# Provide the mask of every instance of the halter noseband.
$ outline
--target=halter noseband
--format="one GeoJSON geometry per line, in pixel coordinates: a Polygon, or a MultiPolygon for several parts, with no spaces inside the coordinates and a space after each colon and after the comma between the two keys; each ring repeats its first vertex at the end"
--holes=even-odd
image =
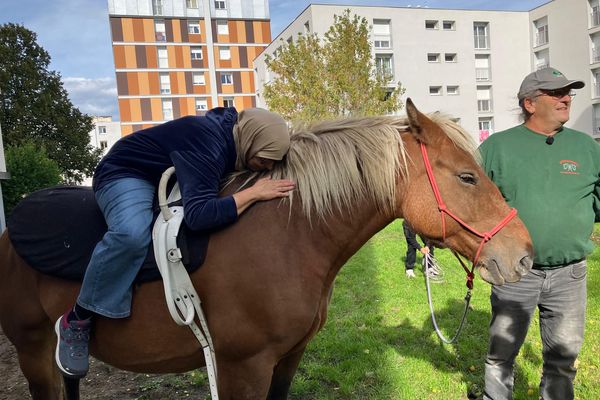
{"type": "Polygon", "coordinates": [[[517,214],[517,210],[512,208],[506,217],[502,220],[493,228],[490,231],[482,233],[470,226],[449,210],[447,208],[442,198],[436,181],[434,176],[425,145],[421,141],[420,146],[428,178],[435,196],[441,216],[442,222],[442,237],[445,242],[446,232],[445,213],[467,230],[482,239],[474,258],[471,270],[469,270],[455,252],[453,252],[460,262],[467,274],[467,288],[473,289],[474,270],[485,242],[487,242],[513,219],[517,214]]]}

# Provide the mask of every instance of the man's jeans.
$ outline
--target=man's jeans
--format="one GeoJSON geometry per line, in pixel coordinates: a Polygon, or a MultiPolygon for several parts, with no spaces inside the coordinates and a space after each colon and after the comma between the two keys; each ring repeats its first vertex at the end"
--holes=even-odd
{"type": "Polygon", "coordinates": [[[583,342],[586,307],[586,261],[584,260],[556,269],[543,271],[533,269],[518,282],[493,287],[491,296],[492,318],[490,329],[490,344],[485,366],[485,390],[484,399],[503,400],[512,399],[514,361],[524,341],[535,307],[539,308],[540,329],[543,346],[543,368],[540,386],[541,397],[545,400],[569,400],[574,398],[573,382],[576,372],[574,364],[583,342]]]}
{"type": "Polygon", "coordinates": [[[144,180],[133,178],[122,178],[105,184],[96,194],[96,199],[108,225],[108,230],[102,239],[95,248],[87,268],[77,303],[81,306],[98,314],[111,318],[124,318],[130,315],[132,292],[132,284],[145,259],[151,239],[151,227],[153,220],[152,208],[155,191],[155,186],[144,180]]]}

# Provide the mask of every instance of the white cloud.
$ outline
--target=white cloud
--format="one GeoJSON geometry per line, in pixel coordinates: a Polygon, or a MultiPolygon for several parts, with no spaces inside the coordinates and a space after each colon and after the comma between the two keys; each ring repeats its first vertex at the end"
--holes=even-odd
{"type": "Polygon", "coordinates": [[[107,77],[101,78],[67,77],[62,78],[64,88],[69,92],[69,98],[77,108],[84,113],[92,115],[103,116],[112,116],[114,121],[119,119],[117,100],[117,91],[115,79],[107,77]]]}

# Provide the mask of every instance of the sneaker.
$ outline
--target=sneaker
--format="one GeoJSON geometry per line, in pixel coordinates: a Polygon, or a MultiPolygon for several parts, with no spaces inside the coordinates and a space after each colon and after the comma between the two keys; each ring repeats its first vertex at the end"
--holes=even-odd
{"type": "Polygon", "coordinates": [[[83,320],[73,320],[67,323],[67,316],[70,312],[67,312],[56,321],[55,329],[58,339],[55,356],[57,365],[63,374],[68,377],[79,379],[83,377],[87,374],[89,367],[89,361],[88,357],[89,353],[88,347],[91,328],[91,319],[83,320]]]}
{"type": "Polygon", "coordinates": [[[406,276],[409,278],[415,278],[415,274],[413,270],[414,269],[407,269],[406,272],[406,276]]]}

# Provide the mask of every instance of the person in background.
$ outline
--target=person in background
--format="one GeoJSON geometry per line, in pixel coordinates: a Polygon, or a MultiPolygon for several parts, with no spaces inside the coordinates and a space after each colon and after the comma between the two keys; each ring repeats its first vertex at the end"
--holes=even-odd
{"type": "Polygon", "coordinates": [[[528,229],[533,242],[535,255],[533,269],[518,282],[493,287],[491,295],[492,316],[489,331],[489,348],[485,363],[485,386],[483,399],[506,400],[513,398],[514,374],[514,362],[524,341],[535,309],[539,309],[540,330],[543,348],[543,368],[539,394],[543,400],[570,400],[574,398],[573,382],[576,374],[575,363],[583,342],[586,308],[586,257],[594,247],[590,239],[595,219],[599,218],[600,170],[600,145],[589,135],[566,127],[575,90],[584,87],[584,81],[569,80],[555,68],[544,68],[531,73],[524,78],[518,93],[518,99],[524,118],[523,124],[491,136],[479,146],[484,170],[495,183],[510,206],[517,209],[520,217],[528,229]]]}
{"type": "MultiPolygon", "coordinates": [[[[425,244],[421,246],[416,237],[417,236],[405,219],[402,226],[407,245],[407,249],[405,259],[405,273],[408,278],[415,278],[414,268],[416,261],[416,254],[418,250],[423,256],[430,253],[433,257],[434,249],[432,245],[431,247],[429,242],[421,238],[425,244]]],[[[431,275],[437,275],[437,272],[433,269],[431,269],[431,275]]]]}

